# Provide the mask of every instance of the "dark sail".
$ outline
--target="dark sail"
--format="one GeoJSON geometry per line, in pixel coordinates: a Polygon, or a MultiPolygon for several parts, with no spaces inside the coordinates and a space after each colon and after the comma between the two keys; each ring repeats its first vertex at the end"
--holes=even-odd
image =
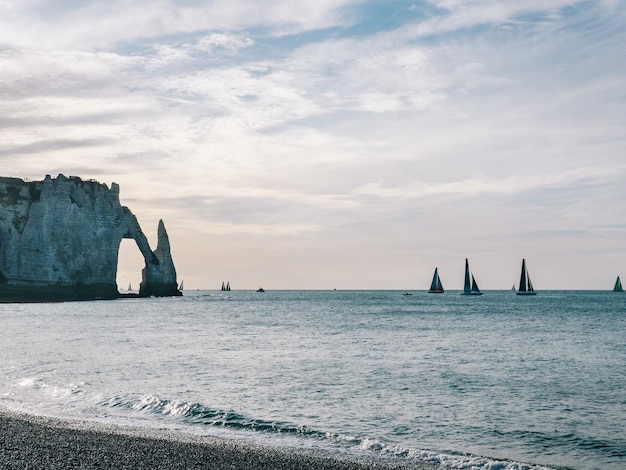
{"type": "Polygon", "coordinates": [[[527,278],[526,272],[525,259],[523,259],[522,262],[521,274],[519,286],[519,291],[522,292],[526,292],[527,290],[527,281],[526,276],[527,278]]]}
{"type": "Polygon", "coordinates": [[[473,274],[470,273],[468,260],[466,257],[465,264],[465,272],[464,291],[460,294],[465,295],[481,295],[483,294],[480,290],[474,278],[473,274]]]}
{"type": "Polygon", "coordinates": [[[468,260],[466,257],[465,264],[465,272],[464,289],[464,293],[470,293],[471,291],[470,278],[469,265],[468,260]]]}
{"type": "Polygon", "coordinates": [[[613,291],[616,292],[623,292],[623,288],[621,283],[620,276],[618,276],[615,283],[613,291]]]}
{"type": "Polygon", "coordinates": [[[229,281],[228,280],[226,287],[226,291],[231,291],[231,289],[229,281]]]}
{"type": "Polygon", "coordinates": [[[522,260],[522,265],[520,279],[519,290],[515,293],[518,295],[536,295],[529,275],[526,266],[525,259],[522,260]]]}
{"type": "Polygon", "coordinates": [[[473,274],[472,277],[472,285],[471,289],[472,293],[476,294],[481,292],[475,280],[473,274]]]}
{"type": "Polygon", "coordinates": [[[428,292],[431,293],[443,293],[444,291],[440,278],[438,274],[438,268],[435,268],[434,274],[433,277],[430,288],[428,292]]]}

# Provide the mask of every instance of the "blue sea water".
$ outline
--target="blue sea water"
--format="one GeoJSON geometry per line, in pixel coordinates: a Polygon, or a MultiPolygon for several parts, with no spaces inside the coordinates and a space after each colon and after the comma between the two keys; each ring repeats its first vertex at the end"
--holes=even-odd
{"type": "Polygon", "coordinates": [[[536,297],[518,297],[512,292],[488,292],[482,297],[464,297],[453,291],[438,295],[415,291],[408,297],[397,291],[244,291],[192,291],[182,297],[43,304],[0,304],[0,407],[35,414],[232,437],[272,445],[322,448],[341,453],[395,455],[405,459],[434,462],[442,468],[495,469],[573,468],[578,469],[626,469],[626,295],[612,292],[572,291],[539,292],[536,297]]]}

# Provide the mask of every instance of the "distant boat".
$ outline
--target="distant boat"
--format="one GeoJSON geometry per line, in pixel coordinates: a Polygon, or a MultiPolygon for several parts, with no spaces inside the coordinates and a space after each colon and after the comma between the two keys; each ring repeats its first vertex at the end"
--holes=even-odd
{"type": "Polygon", "coordinates": [[[178,289],[181,291],[183,291],[184,287],[184,280],[182,280],[180,284],[178,289]]]}
{"type": "MultiPolygon", "coordinates": [[[[129,283],[128,288],[127,290],[130,291],[132,291],[132,288],[131,283],[129,283]]],[[[619,280],[619,277],[618,278],[619,280]]]]}
{"type": "Polygon", "coordinates": [[[620,277],[618,274],[613,290],[613,292],[624,292],[621,282],[620,277]]]}
{"type": "Polygon", "coordinates": [[[412,294],[413,293],[406,292],[401,295],[407,296],[411,296],[412,294]]]}
{"type": "Polygon", "coordinates": [[[523,259],[522,262],[521,275],[520,279],[519,288],[516,292],[517,295],[536,295],[526,267],[525,259],[523,259]]]}
{"type": "Polygon", "coordinates": [[[460,295],[483,295],[478,286],[472,273],[470,273],[468,260],[466,257],[465,264],[465,273],[464,290],[460,295]],[[471,283],[469,282],[471,277],[471,283]]]}
{"type": "Polygon", "coordinates": [[[428,292],[431,293],[444,293],[444,290],[438,273],[438,269],[436,266],[434,273],[430,288],[428,292]]]}
{"type": "Polygon", "coordinates": [[[265,290],[261,287],[259,288],[258,288],[256,292],[265,292],[265,290]]]}
{"type": "Polygon", "coordinates": [[[221,291],[229,291],[231,290],[229,282],[229,280],[226,285],[222,281],[221,291]]]}

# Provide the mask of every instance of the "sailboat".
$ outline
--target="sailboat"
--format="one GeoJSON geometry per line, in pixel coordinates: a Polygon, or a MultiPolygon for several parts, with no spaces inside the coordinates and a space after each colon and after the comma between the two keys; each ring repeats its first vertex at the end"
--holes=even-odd
{"type": "Polygon", "coordinates": [[[227,291],[231,291],[231,289],[229,281],[227,281],[226,290],[227,291]]]}
{"type": "Polygon", "coordinates": [[[522,262],[521,275],[520,279],[519,288],[516,292],[517,295],[536,295],[526,267],[525,259],[523,259],[522,262]]]}
{"type": "MultiPolygon", "coordinates": [[[[130,282],[129,281],[128,289],[127,289],[129,292],[132,291],[132,287],[130,282]]],[[[619,280],[619,277],[618,278],[619,280]]]]}
{"type": "Polygon", "coordinates": [[[621,282],[620,277],[618,274],[613,290],[613,292],[624,292],[621,282]]]}
{"type": "Polygon", "coordinates": [[[478,286],[472,273],[470,273],[468,260],[466,257],[465,264],[465,273],[464,290],[460,295],[483,295],[478,286]],[[471,277],[471,283],[469,282],[471,277]]]}
{"type": "Polygon", "coordinates": [[[431,293],[444,293],[444,290],[438,273],[438,269],[436,266],[434,273],[430,288],[428,292],[431,293]]]}
{"type": "Polygon", "coordinates": [[[181,282],[178,289],[181,291],[183,291],[184,287],[184,280],[181,280],[181,282]]]}
{"type": "Polygon", "coordinates": [[[222,282],[221,291],[226,291],[226,287],[224,283],[225,282],[222,282]]]}

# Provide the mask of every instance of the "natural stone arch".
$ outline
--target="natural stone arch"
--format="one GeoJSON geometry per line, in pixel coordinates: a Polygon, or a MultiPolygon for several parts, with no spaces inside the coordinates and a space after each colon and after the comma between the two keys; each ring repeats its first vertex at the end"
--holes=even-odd
{"type": "Polygon", "coordinates": [[[153,253],[135,217],[130,210],[119,203],[119,186],[113,182],[110,189],[105,185],[92,180],[84,181],[77,177],[66,177],[60,174],[57,178],[46,177],[43,181],[26,181],[16,178],[0,178],[0,300],[63,300],[118,297],[116,279],[119,247],[123,238],[134,239],[145,261],[139,295],[181,295],[177,288],[176,273],[170,253],[169,241],[162,220],[159,224],[159,244],[153,253]]]}

